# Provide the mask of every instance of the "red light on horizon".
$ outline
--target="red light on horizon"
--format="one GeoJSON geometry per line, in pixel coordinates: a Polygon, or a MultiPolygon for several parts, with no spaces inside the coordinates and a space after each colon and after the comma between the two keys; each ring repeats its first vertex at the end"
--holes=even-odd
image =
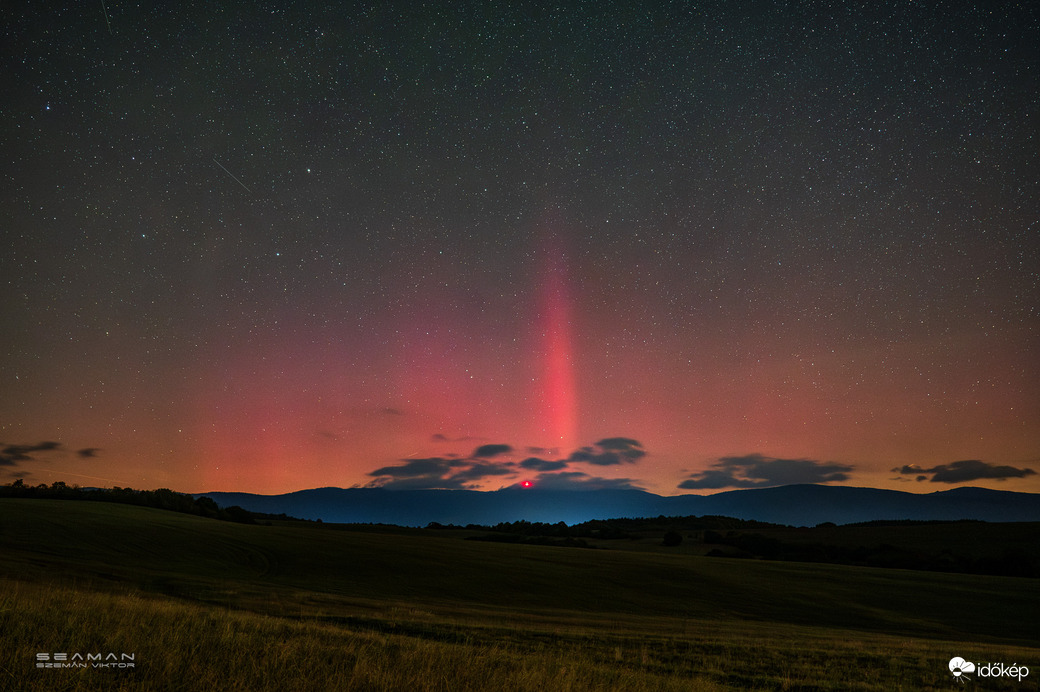
{"type": "Polygon", "coordinates": [[[532,487],[532,482],[528,480],[525,480],[520,483],[521,487],[525,488],[529,488],[532,487]]]}

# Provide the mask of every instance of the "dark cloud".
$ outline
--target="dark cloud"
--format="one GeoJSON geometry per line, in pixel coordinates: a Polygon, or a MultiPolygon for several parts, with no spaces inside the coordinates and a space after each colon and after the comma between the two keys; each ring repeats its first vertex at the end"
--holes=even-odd
{"type": "Polygon", "coordinates": [[[478,481],[490,477],[507,475],[511,475],[517,473],[511,466],[495,463],[477,463],[451,476],[453,480],[472,481],[478,481]]]}
{"type": "Polygon", "coordinates": [[[572,453],[568,460],[574,462],[583,462],[601,466],[616,465],[624,463],[634,463],[646,455],[640,442],[630,438],[617,437],[601,439],[591,447],[584,447],[572,453]]]}
{"type": "Polygon", "coordinates": [[[691,489],[751,488],[785,485],[844,481],[849,478],[848,472],[854,469],[849,465],[806,459],[785,459],[766,457],[760,454],[750,454],[745,456],[721,457],[710,469],[692,476],[679,484],[678,488],[691,489]]]}
{"type": "Polygon", "coordinates": [[[923,468],[915,464],[906,465],[893,469],[893,472],[906,475],[915,475],[918,482],[928,480],[927,474],[931,474],[930,481],[951,484],[987,479],[1005,480],[1009,478],[1019,478],[1037,474],[1033,469],[994,465],[978,460],[963,460],[928,468],[923,468]]]}
{"type": "Polygon", "coordinates": [[[387,415],[394,416],[404,416],[405,414],[404,412],[398,409],[390,407],[385,407],[380,409],[380,413],[387,415]]]}
{"type": "Polygon", "coordinates": [[[369,484],[368,487],[376,487],[391,490],[465,490],[472,489],[463,480],[434,476],[424,477],[396,478],[391,480],[380,479],[369,484]]]}
{"type": "Polygon", "coordinates": [[[85,448],[77,450],[76,454],[81,458],[95,458],[100,450],[100,448],[94,448],[85,448]]]}
{"type": "MultiPolygon", "coordinates": [[[[398,464],[377,469],[367,474],[374,479],[369,486],[398,489],[476,489],[487,479],[516,476],[520,471],[532,471],[539,474],[537,482],[542,487],[591,489],[600,488],[637,488],[630,479],[605,479],[574,471],[564,471],[572,461],[604,466],[636,462],[647,454],[637,440],[623,437],[604,438],[594,445],[577,450],[567,460],[550,460],[535,456],[531,456],[518,463],[498,458],[517,450],[513,446],[506,444],[485,444],[477,447],[469,458],[460,458],[449,455],[418,459],[404,459],[398,464]]],[[[451,439],[440,433],[432,435],[433,440],[439,442],[457,442],[467,438],[451,439]]],[[[538,448],[539,452],[552,451],[538,448]]]]}
{"type": "Polygon", "coordinates": [[[583,472],[573,471],[539,474],[533,482],[533,488],[545,490],[591,490],[614,489],[632,489],[643,490],[631,479],[627,478],[609,479],[591,476],[583,472]]]}
{"type": "Polygon", "coordinates": [[[734,487],[757,487],[757,484],[742,480],[735,479],[731,471],[713,470],[707,470],[679,483],[678,487],[681,489],[718,489],[734,487]]]}
{"type": "Polygon", "coordinates": [[[22,462],[33,460],[35,452],[44,452],[57,450],[61,448],[61,443],[50,441],[44,441],[36,444],[22,445],[6,445],[0,452],[0,466],[14,466],[22,462]]]}
{"type": "MultiPolygon", "coordinates": [[[[600,440],[595,444],[602,449],[622,452],[628,452],[633,448],[641,448],[642,446],[640,442],[631,438],[617,437],[613,438],[607,438],[600,440]]],[[[646,453],[640,449],[639,458],[646,453]]]]}
{"type": "Polygon", "coordinates": [[[543,472],[558,471],[566,467],[569,462],[562,460],[552,461],[534,457],[530,457],[520,462],[520,467],[530,470],[543,472]]]}
{"type": "Polygon", "coordinates": [[[424,458],[405,460],[403,464],[395,466],[388,466],[377,469],[368,475],[372,476],[409,477],[415,477],[431,475],[442,475],[465,463],[459,460],[436,457],[431,458],[424,458]]]}
{"type": "Polygon", "coordinates": [[[382,467],[367,474],[376,479],[371,485],[391,489],[473,489],[478,482],[487,478],[515,474],[511,464],[495,463],[452,458],[433,457],[429,458],[405,460],[401,465],[382,467]]]}
{"type": "Polygon", "coordinates": [[[477,458],[490,458],[511,452],[513,448],[509,445],[505,444],[487,444],[479,447],[474,451],[473,456],[477,458]]]}

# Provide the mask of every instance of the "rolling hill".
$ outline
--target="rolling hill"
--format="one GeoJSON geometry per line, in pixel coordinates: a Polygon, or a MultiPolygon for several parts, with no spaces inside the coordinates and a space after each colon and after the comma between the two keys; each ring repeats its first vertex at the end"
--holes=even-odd
{"type": "MultiPolygon", "coordinates": [[[[786,689],[841,690],[946,689],[954,683],[946,665],[954,654],[978,661],[1036,661],[1035,624],[1040,615],[1040,595],[1032,579],[699,557],[691,554],[620,550],[587,550],[463,541],[437,531],[390,527],[344,527],[303,521],[248,525],[149,508],[95,501],[1,498],[0,507],[0,675],[7,690],[171,689],[196,690],[320,689],[537,690],[701,690],[786,689]],[[93,669],[47,670],[36,667],[41,652],[70,657],[129,651],[136,667],[119,671],[93,669]]],[[[1017,680],[987,685],[985,689],[1022,689],[1017,680]]]]}
{"type": "Polygon", "coordinates": [[[639,490],[605,490],[569,491],[511,488],[490,492],[459,490],[407,490],[319,488],[278,495],[261,495],[232,492],[211,492],[194,495],[209,497],[223,507],[237,505],[251,511],[342,523],[380,523],[422,527],[429,523],[489,525],[520,520],[572,524],[595,519],[666,516],[719,515],[798,526],[810,526],[825,522],[840,524],[880,520],[955,520],[970,519],[995,522],[1040,521],[1040,494],[1023,493],[974,488],[961,488],[925,494],[867,488],[815,485],[792,485],[779,487],[730,491],[706,496],[691,495],[661,496],[639,490]]]}

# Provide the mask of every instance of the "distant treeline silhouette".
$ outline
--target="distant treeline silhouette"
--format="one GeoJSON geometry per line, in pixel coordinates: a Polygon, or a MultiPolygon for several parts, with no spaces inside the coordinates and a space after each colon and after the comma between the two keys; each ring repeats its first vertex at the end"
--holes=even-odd
{"type": "Polygon", "coordinates": [[[251,524],[257,524],[254,514],[238,506],[221,508],[209,497],[194,498],[190,495],[163,488],[154,490],[137,490],[130,488],[114,487],[110,489],[92,488],[82,488],[76,485],[68,485],[62,481],[57,481],[52,484],[27,485],[20,478],[13,483],[0,486],[0,497],[98,501],[140,506],[166,510],[232,522],[251,524]]]}
{"type": "Polygon", "coordinates": [[[549,523],[525,521],[503,522],[492,526],[468,525],[464,527],[431,523],[425,528],[432,529],[461,529],[490,531],[485,535],[468,537],[468,540],[584,548],[599,548],[585,539],[618,540],[628,539],[635,540],[649,532],[664,531],[663,544],[672,547],[682,544],[683,536],[675,528],[692,531],[702,531],[706,529],[777,527],[777,525],[756,521],[717,516],[666,517],[662,515],[656,518],[625,518],[606,520],[592,520],[569,526],[565,522],[549,523]]]}
{"type": "MultiPolygon", "coordinates": [[[[1040,578],[1040,553],[1035,546],[1009,546],[998,555],[969,554],[949,550],[931,551],[896,546],[882,542],[872,545],[839,544],[828,541],[786,541],[759,532],[792,528],[784,525],[720,516],[694,516],[672,517],[660,516],[655,518],[626,518],[588,521],[570,526],[563,522],[553,523],[521,521],[505,522],[490,526],[472,524],[461,526],[432,522],[426,529],[485,531],[484,535],[472,536],[467,540],[588,548],[602,547],[587,540],[634,540],[663,534],[662,545],[675,547],[687,539],[692,543],[718,547],[707,552],[706,556],[836,564],[973,574],[1040,578]]],[[[797,529],[807,537],[817,530],[874,527],[944,526],[955,532],[958,526],[986,523],[973,520],[948,521],[928,520],[878,520],[847,525],[840,528],[828,521],[815,528],[797,529]]]]}
{"type": "MultiPolygon", "coordinates": [[[[1040,577],[1040,558],[1021,549],[1006,548],[1000,556],[972,556],[954,553],[948,550],[936,553],[913,550],[884,543],[871,546],[847,546],[814,542],[786,542],[763,534],[731,531],[724,534],[709,529],[703,533],[703,543],[726,546],[731,550],[714,549],[706,554],[713,557],[755,558],[799,562],[810,562],[931,571],[1023,577],[1040,577]]],[[[878,522],[874,526],[899,524],[878,522]]]]}
{"type": "Polygon", "coordinates": [[[425,527],[431,529],[454,529],[481,530],[526,536],[614,539],[635,539],[648,530],[680,529],[688,531],[777,528],[786,526],[758,521],[711,515],[699,516],[667,517],[662,515],[655,518],[621,518],[602,520],[592,520],[568,526],[565,522],[550,523],[525,521],[503,522],[491,526],[471,524],[464,526],[432,522],[425,527]]]}
{"type": "Polygon", "coordinates": [[[499,533],[491,533],[483,535],[467,537],[467,540],[535,545],[594,549],[600,547],[588,543],[585,539],[571,537],[559,538],[554,538],[546,536],[526,536],[521,534],[499,533]]]}

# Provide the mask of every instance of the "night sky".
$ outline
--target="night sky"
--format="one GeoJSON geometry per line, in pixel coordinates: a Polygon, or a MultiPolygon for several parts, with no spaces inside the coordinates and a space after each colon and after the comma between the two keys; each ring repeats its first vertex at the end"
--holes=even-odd
{"type": "Polygon", "coordinates": [[[933,493],[963,484],[1040,493],[1040,207],[1038,155],[1040,9],[1036,3],[786,2],[397,3],[299,2],[134,3],[9,3],[2,16],[0,88],[0,481],[277,493],[318,486],[497,488],[526,481],[542,487],[640,487],[662,495],[816,481],[933,493]]]}

